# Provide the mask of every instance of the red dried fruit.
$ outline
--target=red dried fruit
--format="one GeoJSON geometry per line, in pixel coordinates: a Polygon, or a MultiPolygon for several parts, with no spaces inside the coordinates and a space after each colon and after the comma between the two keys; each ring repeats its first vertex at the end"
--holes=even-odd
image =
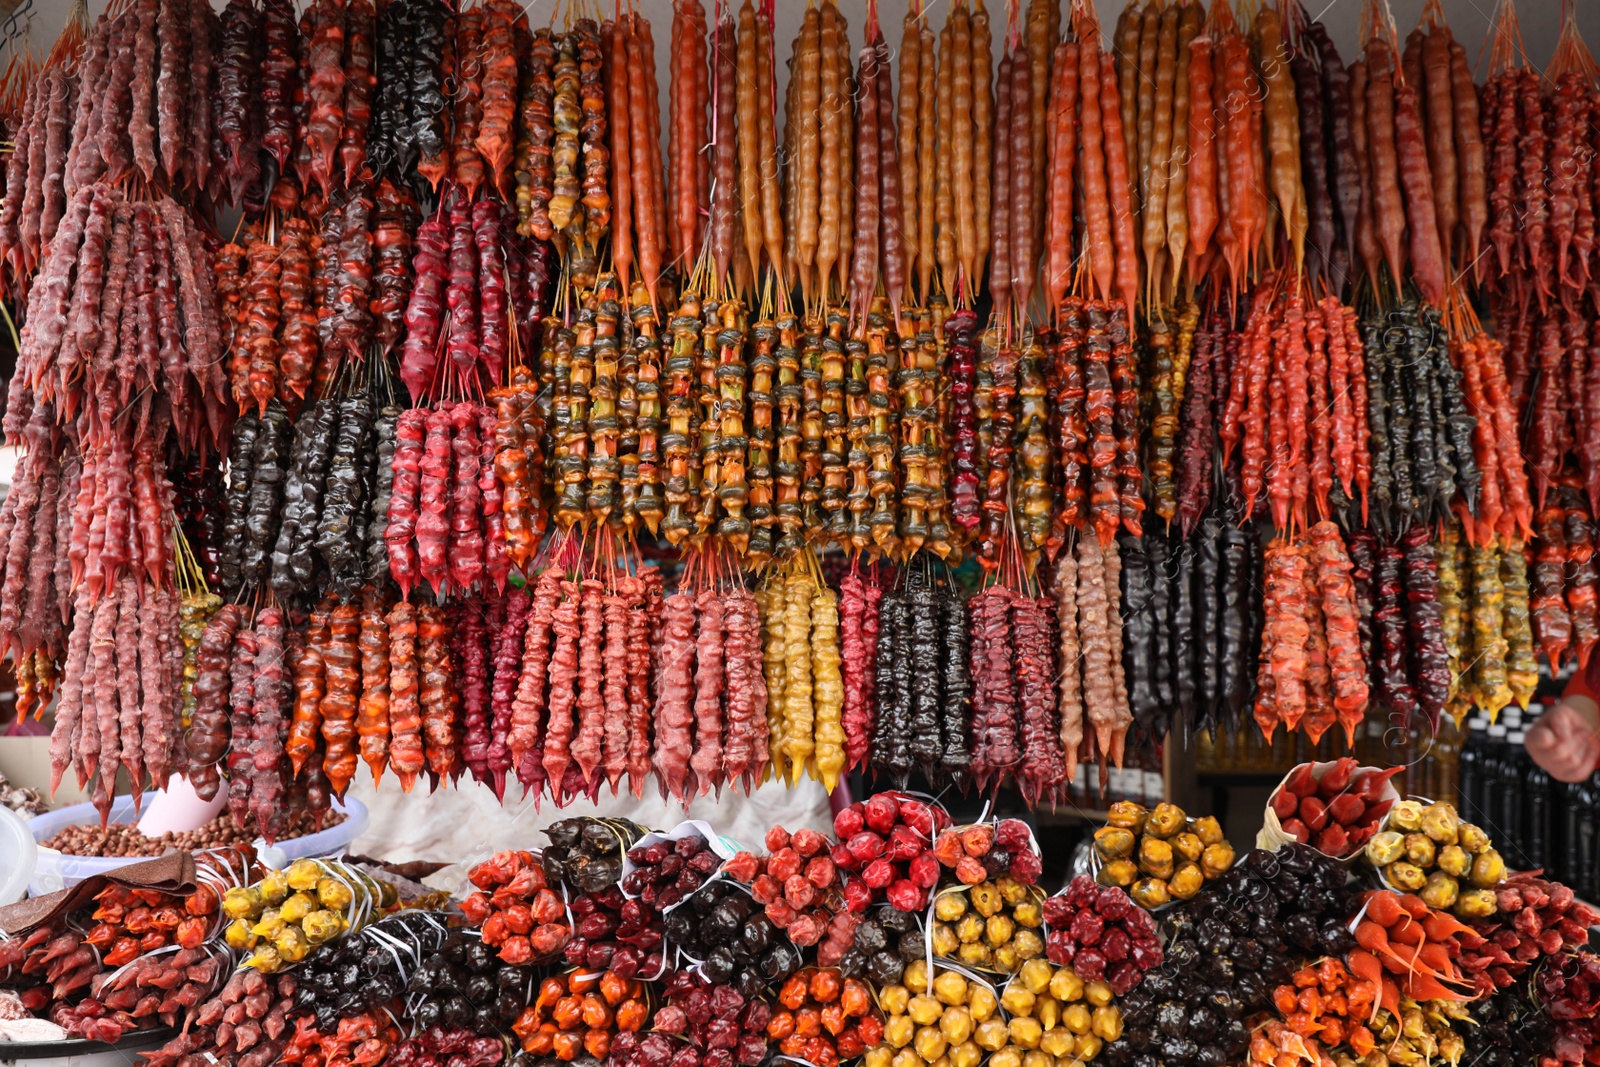
{"type": "Polygon", "coordinates": [[[760,869],[760,859],[753,853],[746,851],[740,851],[727,861],[724,868],[730,876],[737,880],[748,884],[755,878],[760,869]]]}
{"type": "Polygon", "coordinates": [[[819,889],[825,889],[833,885],[837,878],[836,868],[832,860],[825,856],[817,856],[807,862],[804,873],[805,878],[819,889]]]}
{"type": "Polygon", "coordinates": [[[1280,822],[1295,815],[1298,809],[1299,797],[1285,788],[1274,794],[1271,801],[1272,810],[1280,822]]]}
{"type": "Polygon", "coordinates": [[[940,833],[934,843],[933,852],[942,865],[953,868],[965,854],[961,834],[953,830],[945,830],[940,833]]]}
{"type": "Polygon", "coordinates": [[[907,879],[920,888],[932,889],[938,882],[941,868],[935,857],[929,852],[922,852],[911,860],[907,870],[907,879]]]}
{"type": "Polygon", "coordinates": [[[901,824],[894,827],[889,837],[886,848],[886,854],[889,859],[899,862],[909,861],[927,848],[927,841],[908,825],[901,824]]]}
{"type": "Polygon", "coordinates": [[[784,827],[775,825],[766,832],[764,844],[768,853],[775,853],[789,846],[790,842],[790,834],[784,827]]]}
{"type": "Polygon", "coordinates": [[[785,847],[773,853],[767,860],[767,872],[781,881],[785,881],[789,878],[799,873],[802,867],[802,860],[794,849],[785,847]]]}
{"type": "Polygon", "coordinates": [[[1122,927],[1106,927],[1099,943],[1099,947],[1109,963],[1116,963],[1127,959],[1132,949],[1132,940],[1122,927]]]}
{"type": "Polygon", "coordinates": [[[1350,845],[1349,836],[1344,827],[1336,823],[1330,823],[1317,834],[1314,847],[1331,856],[1342,856],[1350,851],[1350,845]]]}
{"type": "Polygon", "coordinates": [[[1361,820],[1366,808],[1365,802],[1353,792],[1346,792],[1335,798],[1328,804],[1328,812],[1332,820],[1348,828],[1354,826],[1361,820]]]}
{"type": "Polygon", "coordinates": [[[782,893],[782,883],[768,873],[763,873],[755,877],[751,884],[751,896],[759,904],[765,905],[779,898],[782,893]]]}
{"type": "Polygon", "coordinates": [[[987,824],[978,824],[961,830],[961,842],[963,849],[968,856],[977,857],[982,857],[988,854],[995,841],[995,832],[993,827],[987,824]]]}
{"type": "Polygon", "coordinates": [[[796,946],[807,947],[820,942],[825,926],[810,913],[801,913],[796,916],[786,929],[789,938],[796,946]]]}
{"type": "Polygon", "coordinates": [[[859,868],[883,855],[885,844],[883,837],[870,831],[864,831],[854,835],[846,842],[846,846],[853,860],[859,868]]]}
{"type": "Polygon", "coordinates": [[[922,911],[927,905],[927,895],[926,891],[912,884],[909,880],[901,879],[889,886],[886,895],[888,902],[898,910],[912,912],[922,911]]]}
{"type": "Polygon", "coordinates": [[[1342,792],[1350,785],[1354,771],[1359,767],[1358,761],[1350,757],[1339,757],[1323,774],[1317,783],[1317,792],[1323,799],[1330,799],[1342,792]]]}
{"type": "Polygon", "coordinates": [[[1026,849],[1012,854],[1010,874],[1016,880],[1025,884],[1036,884],[1042,873],[1042,858],[1035,852],[1026,849]]]}
{"type": "Polygon", "coordinates": [[[816,898],[817,888],[803,876],[797,874],[786,879],[784,885],[784,898],[795,908],[802,909],[810,906],[816,898]]]}
{"type": "Polygon", "coordinates": [[[1298,818],[1292,818],[1285,821],[1282,826],[1282,831],[1304,845],[1310,842],[1310,832],[1306,825],[1298,818]]]}
{"type": "Polygon", "coordinates": [[[1314,795],[1317,783],[1313,775],[1313,769],[1311,764],[1307,763],[1298,765],[1289,775],[1284,782],[1283,789],[1298,796],[1314,795]]]}
{"type": "Polygon", "coordinates": [[[767,918],[780,928],[787,928],[794,920],[798,913],[796,908],[785,899],[780,898],[766,905],[765,912],[767,918]]]}
{"type": "Polygon", "coordinates": [[[936,829],[934,810],[930,805],[914,799],[904,798],[899,802],[899,820],[923,836],[926,841],[931,841],[936,829]]]}
{"type": "Polygon", "coordinates": [[[1313,796],[1302,798],[1299,807],[1299,818],[1311,832],[1320,831],[1327,824],[1328,816],[1326,803],[1320,797],[1313,796]]]}
{"type": "Polygon", "coordinates": [[[898,874],[894,865],[888,858],[880,857],[867,865],[862,871],[861,880],[869,887],[873,889],[883,889],[888,887],[898,874]]]}
{"type": "Polygon", "coordinates": [[[1131,962],[1135,964],[1142,970],[1147,971],[1162,965],[1164,958],[1164,953],[1159,942],[1153,939],[1138,938],[1133,941],[1130,956],[1131,962]]]}
{"type": "Polygon", "coordinates": [[[899,819],[900,806],[892,795],[879,793],[869,798],[863,805],[863,816],[868,827],[882,835],[889,834],[899,819]]]}
{"type": "Polygon", "coordinates": [[[1018,819],[1005,819],[1000,821],[996,829],[996,839],[1001,846],[1015,853],[1031,850],[1031,833],[1026,823],[1018,819]]]}
{"type": "Polygon", "coordinates": [[[1073,968],[1081,978],[1092,981],[1103,978],[1105,974],[1106,961],[1103,953],[1094,947],[1085,946],[1080,948],[1074,957],[1073,968]]]}
{"type": "Polygon", "coordinates": [[[873,893],[872,888],[860,879],[853,879],[844,883],[843,894],[845,905],[852,913],[864,913],[872,903],[873,893]]]}
{"type": "Polygon", "coordinates": [[[790,844],[802,859],[808,859],[821,853],[827,845],[826,839],[816,831],[808,828],[804,828],[794,832],[790,844]]]}
{"type": "Polygon", "coordinates": [[[834,817],[834,835],[840,840],[844,840],[863,829],[865,822],[860,806],[852,804],[840,810],[834,817]]]}
{"type": "Polygon", "coordinates": [[[986,880],[988,873],[982,860],[974,857],[963,856],[956,866],[955,875],[960,882],[967,885],[976,885],[986,880]]]}
{"type": "Polygon", "coordinates": [[[1087,946],[1097,945],[1105,930],[1105,922],[1096,912],[1085,910],[1074,916],[1070,928],[1071,935],[1080,945],[1087,946]]]}

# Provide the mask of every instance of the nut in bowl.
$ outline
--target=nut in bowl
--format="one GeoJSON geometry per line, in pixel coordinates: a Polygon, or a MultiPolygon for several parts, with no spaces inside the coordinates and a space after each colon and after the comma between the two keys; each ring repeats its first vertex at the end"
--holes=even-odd
{"type": "Polygon", "coordinates": [[[1418,800],[1402,800],[1390,810],[1380,830],[1367,844],[1362,855],[1378,872],[1386,887],[1417,894],[1431,908],[1450,911],[1462,918],[1482,918],[1494,913],[1498,904],[1494,889],[1506,879],[1506,865],[1482,828],[1461,820],[1454,806],[1445,802],[1426,803],[1418,800]]]}
{"type": "Polygon", "coordinates": [[[1044,956],[1043,893],[1038,887],[1026,885],[1007,875],[998,879],[969,886],[954,886],[940,892],[933,903],[934,919],[929,934],[934,955],[972,968],[1006,974],[1015,973],[1026,961],[1044,956]]]}
{"type": "Polygon", "coordinates": [[[1107,824],[1094,834],[1094,854],[1100,865],[1095,875],[1099,884],[1125,888],[1136,903],[1150,910],[1193,897],[1206,882],[1222,876],[1234,863],[1234,849],[1224,838],[1218,819],[1208,816],[1193,820],[1178,806],[1165,802],[1150,810],[1132,801],[1118,801],[1111,806],[1107,824]]]}

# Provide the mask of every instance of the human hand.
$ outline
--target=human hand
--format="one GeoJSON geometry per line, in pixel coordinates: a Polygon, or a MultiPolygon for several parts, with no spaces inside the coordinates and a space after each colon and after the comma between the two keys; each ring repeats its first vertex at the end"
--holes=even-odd
{"type": "Polygon", "coordinates": [[[1569,701],[1564,700],[1542,715],[1526,734],[1525,746],[1531,758],[1554,778],[1564,782],[1579,782],[1589,777],[1600,761],[1600,730],[1592,717],[1569,701]]]}

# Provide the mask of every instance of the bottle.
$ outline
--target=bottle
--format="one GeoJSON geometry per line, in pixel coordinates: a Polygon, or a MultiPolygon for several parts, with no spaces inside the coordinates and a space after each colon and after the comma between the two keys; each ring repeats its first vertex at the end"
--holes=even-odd
{"type": "Polygon", "coordinates": [[[1592,899],[1600,885],[1600,842],[1597,838],[1597,822],[1600,818],[1597,802],[1600,798],[1600,771],[1583,782],[1564,784],[1562,790],[1563,853],[1564,883],[1571,886],[1580,899],[1592,899]]]}
{"type": "MultiPolygon", "coordinates": [[[[1524,746],[1525,734],[1521,729],[1508,731],[1500,781],[1502,795],[1513,799],[1502,810],[1509,821],[1498,823],[1504,829],[1496,843],[1507,863],[1513,869],[1529,870],[1542,867],[1542,861],[1535,856],[1536,846],[1533,830],[1536,813],[1532,798],[1525,790],[1525,784],[1535,766],[1527,756],[1524,746]]],[[[1541,826],[1537,836],[1537,850],[1542,854],[1545,833],[1541,826]]],[[[1541,803],[1538,807],[1539,814],[1545,810],[1541,803]]]]}
{"type": "Polygon", "coordinates": [[[1514,753],[1520,772],[1520,792],[1523,811],[1522,815],[1520,848],[1526,869],[1542,869],[1550,862],[1550,778],[1547,772],[1530,757],[1521,743],[1526,735],[1508,735],[1508,742],[1516,742],[1514,753]]]}
{"type": "Polygon", "coordinates": [[[1514,787],[1508,788],[1505,756],[1507,752],[1507,727],[1502,723],[1496,723],[1487,729],[1488,742],[1484,764],[1482,815],[1485,828],[1493,839],[1513,832],[1518,823],[1510,818],[1515,806],[1514,787]]]}
{"type": "Polygon", "coordinates": [[[1487,739],[1487,719],[1475,716],[1467,721],[1467,735],[1461,749],[1459,760],[1459,786],[1457,804],[1462,817],[1468,821],[1477,823],[1484,819],[1481,808],[1482,796],[1483,761],[1487,739]]]}

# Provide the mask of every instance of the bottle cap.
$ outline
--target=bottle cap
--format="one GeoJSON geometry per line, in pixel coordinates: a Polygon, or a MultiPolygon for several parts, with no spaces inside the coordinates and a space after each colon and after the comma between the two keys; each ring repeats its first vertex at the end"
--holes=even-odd
{"type": "Polygon", "coordinates": [[[1508,743],[1515,746],[1520,746],[1524,743],[1525,737],[1525,733],[1519,729],[1508,733],[1507,738],[1508,743]]]}
{"type": "Polygon", "coordinates": [[[1491,739],[1499,740],[1505,738],[1507,732],[1507,728],[1505,724],[1496,724],[1488,727],[1488,734],[1491,739]]]}

